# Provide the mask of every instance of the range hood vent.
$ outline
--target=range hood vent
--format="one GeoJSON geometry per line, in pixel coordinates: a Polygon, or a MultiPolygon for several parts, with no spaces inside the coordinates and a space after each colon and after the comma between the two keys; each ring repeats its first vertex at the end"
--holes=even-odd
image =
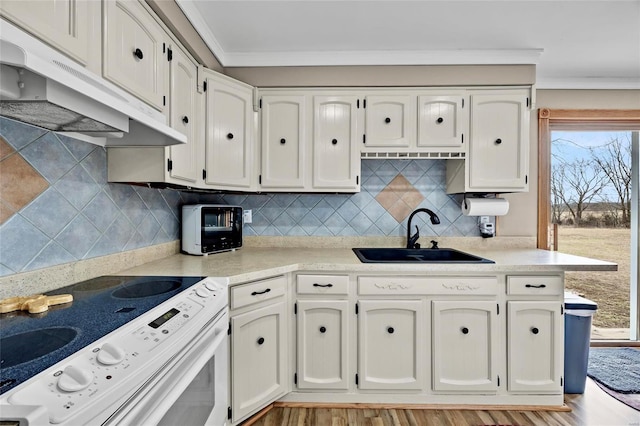
{"type": "Polygon", "coordinates": [[[0,25],[0,115],[9,118],[68,135],[88,142],[103,146],[166,146],[187,143],[186,136],[166,125],[165,115],[101,78],[89,72],[53,49],[2,19],[0,25]]]}

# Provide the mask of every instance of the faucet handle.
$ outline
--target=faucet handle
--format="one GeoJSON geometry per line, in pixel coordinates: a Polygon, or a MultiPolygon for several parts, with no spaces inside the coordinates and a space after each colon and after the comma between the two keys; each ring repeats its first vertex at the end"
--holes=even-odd
{"type": "Polygon", "coordinates": [[[431,249],[439,249],[438,244],[439,243],[435,240],[432,240],[430,241],[432,245],[431,249]]]}

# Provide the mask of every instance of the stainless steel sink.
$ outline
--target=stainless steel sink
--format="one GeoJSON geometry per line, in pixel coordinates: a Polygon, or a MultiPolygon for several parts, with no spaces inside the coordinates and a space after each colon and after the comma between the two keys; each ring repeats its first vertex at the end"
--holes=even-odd
{"type": "Polygon", "coordinates": [[[363,263],[495,263],[494,261],[450,248],[422,249],[390,248],[353,248],[354,252],[363,263]]]}

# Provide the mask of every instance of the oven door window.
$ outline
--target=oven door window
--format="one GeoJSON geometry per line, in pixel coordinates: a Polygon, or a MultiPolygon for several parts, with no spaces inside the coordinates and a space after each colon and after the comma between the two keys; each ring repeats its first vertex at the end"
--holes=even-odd
{"type": "Polygon", "coordinates": [[[234,223],[233,218],[233,212],[228,210],[207,209],[203,209],[202,214],[202,227],[203,231],[206,236],[212,236],[216,234],[229,232],[232,231],[234,223]]]}

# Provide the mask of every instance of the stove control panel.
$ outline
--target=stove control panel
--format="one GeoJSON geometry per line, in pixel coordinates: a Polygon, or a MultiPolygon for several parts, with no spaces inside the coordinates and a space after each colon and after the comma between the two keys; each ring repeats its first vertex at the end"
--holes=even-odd
{"type": "Polygon", "coordinates": [[[81,411],[96,405],[95,410],[99,411],[137,390],[141,384],[158,371],[162,366],[225,307],[227,303],[226,287],[210,279],[206,279],[165,302],[26,382],[9,395],[8,402],[17,405],[43,405],[47,407],[50,422],[56,424],[63,423],[81,411]]]}

